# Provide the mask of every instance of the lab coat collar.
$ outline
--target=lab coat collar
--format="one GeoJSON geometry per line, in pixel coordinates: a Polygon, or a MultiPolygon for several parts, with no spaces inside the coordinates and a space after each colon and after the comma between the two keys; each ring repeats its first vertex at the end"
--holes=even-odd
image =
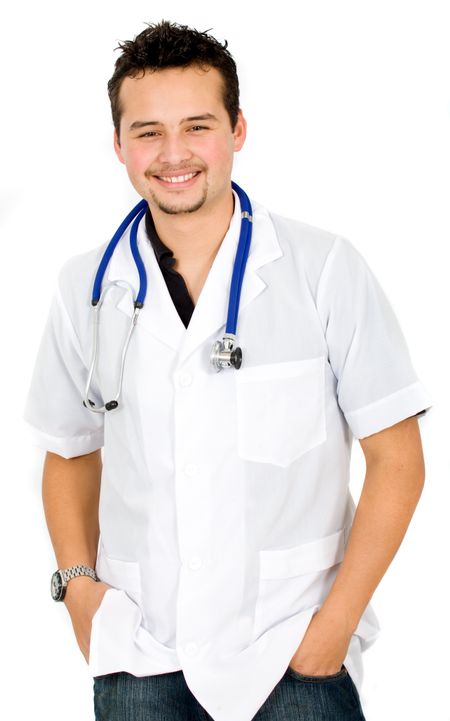
{"type": "MultiPolygon", "coordinates": [[[[234,260],[238,245],[241,221],[241,209],[238,195],[233,191],[235,198],[235,209],[227,232],[215,257],[187,328],[183,324],[173,302],[145,229],[145,218],[141,221],[138,231],[138,245],[147,271],[148,287],[145,305],[139,314],[138,327],[144,328],[161,342],[175,350],[179,355],[179,365],[211,335],[211,345],[215,340],[221,339],[225,331],[229,297],[234,260]]],[[[256,271],[265,265],[283,256],[271,218],[266,208],[253,201],[253,230],[251,244],[242,286],[239,313],[266,288],[266,284],[256,271]]],[[[108,280],[126,280],[136,289],[138,285],[137,271],[130,251],[128,230],[117,246],[109,265],[108,280]]],[[[124,293],[117,304],[117,308],[131,317],[133,310],[129,294],[124,293]]],[[[236,335],[239,341],[239,315],[236,335]]]]}

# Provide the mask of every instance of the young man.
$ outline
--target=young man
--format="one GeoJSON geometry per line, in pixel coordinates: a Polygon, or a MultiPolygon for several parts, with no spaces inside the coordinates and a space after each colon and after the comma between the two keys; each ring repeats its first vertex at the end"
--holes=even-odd
{"type": "Polygon", "coordinates": [[[209,35],[163,21],[125,43],[108,86],[114,123],[114,148],[138,194],[149,203],[137,229],[137,244],[148,279],[148,295],[128,347],[119,401],[103,414],[97,409],[118,391],[123,343],[127,333],[140,283],[126,229],[108,264],[102,285],[111,284],[101,304],[96,365],[87,394],[86,387],[93,352],[92,285],[106,246],[71,259],[63,267],[35,368],[25,415],[39,444],[47,450],[43,478],[44,507],[59,571],[54,577],[53,596],[67,605],[77,641],[93,675],[96,721],[213,719],[217,721],[364,719],[359,697],[362,678],[361,654],[376,638],[379,625],[369,602],[403,538],[423,487],[424,465],[417,417],[430,407],[430,398],[412,368],[406,343],[390,305],[366,262],[346,238],[271,213],[255,202],[251,213],[242,212],[243,198],[230,183],[234,153],[242,149],[246,134],[235,64],[227,49],[209,35]],[[242,368],[225,363],[221,373],[209,360],[213,343],[224,335],[232,275],[241,229],[252,223],[251,245],[243,279],[236,332],[243,352],[242,368]],[[368,467],[357,510],[348,489],[352,437],[360,441],[368,467]]]}

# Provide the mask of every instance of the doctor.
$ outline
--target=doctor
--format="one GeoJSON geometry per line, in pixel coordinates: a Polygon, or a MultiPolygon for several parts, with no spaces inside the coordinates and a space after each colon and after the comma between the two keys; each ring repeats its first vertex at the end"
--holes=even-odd
{"type": "MultiPolygon", "coordinates": [[[[240,197],[231,185],[233,155],[244,146],[247,124],[240,108],[237,70],[228,49],[206,34],[164,21],[147,27],[135,40],[124,43],[108,86],[114,125],[114,148],[137,192],[149,204],[137,230],[137,243],[147,277],[147,296],[128,347],[118,408],[100,414],[82,404],[93,350],[92,287],[106,244],[69,260],[62,268],[37,359],[25,414],[37,443],[47,451],[43,476],[43,501],[58,568],[52,580],[52,596],[66,604],[78,643],[93,677],[96,721],[183,721],[206,718],[221,721],[361,720],[362,653],[375,639],[380,628],[369,601],[402,541],[424,485],[424,465],[417,416],[426,412],[431,400],[413,368],[402,332],[384,293],[362,257],[348,239],[272,213],[253,200],[251,243],[240,296],[237,335],[243,354],[242,367],[217,370],[210,362],[211,345],[225,332],[231,278],[242,225],[240,197]],[[359,440],[366,459],[366,477],[356,510],[348,488],[352,438],[359,440]]],[[[121,370],[121,355],[140,282],[130,248],[128,227],[109,261],[103,282],[112,284],[101,305],[97,360],[88,397],[97,408],[115,395],[121,370]]],[[[260,167],[269,182],[284,182],[276,173],[276,134],[283,131],[281,110],[268,107],[268,146],[260,167]]]]}

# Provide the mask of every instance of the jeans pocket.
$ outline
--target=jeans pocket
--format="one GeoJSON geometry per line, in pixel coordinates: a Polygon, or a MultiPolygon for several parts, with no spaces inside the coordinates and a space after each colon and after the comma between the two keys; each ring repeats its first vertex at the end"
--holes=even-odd
{"type": "Polygon", "coordinates": [[[339,680],[344,678],[348,676],[348,671],[344,664],[338,672],[333,674],[323,675],[306,675],[294,669],[290,666],[286,669],[286,673],[290,676],[300,681],[311,683],[326,683],[339,680]]]}

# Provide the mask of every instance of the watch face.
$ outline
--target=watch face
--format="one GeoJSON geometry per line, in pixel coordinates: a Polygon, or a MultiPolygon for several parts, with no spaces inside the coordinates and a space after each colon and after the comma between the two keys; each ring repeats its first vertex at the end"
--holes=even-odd
{"type": "Polygon", "coordinates": [[[64,589],[62,577],[59,570],[52,575],[51,584],[51,592],[52,598],[56,601],[62,600],[64,593],[64,589]]]}

